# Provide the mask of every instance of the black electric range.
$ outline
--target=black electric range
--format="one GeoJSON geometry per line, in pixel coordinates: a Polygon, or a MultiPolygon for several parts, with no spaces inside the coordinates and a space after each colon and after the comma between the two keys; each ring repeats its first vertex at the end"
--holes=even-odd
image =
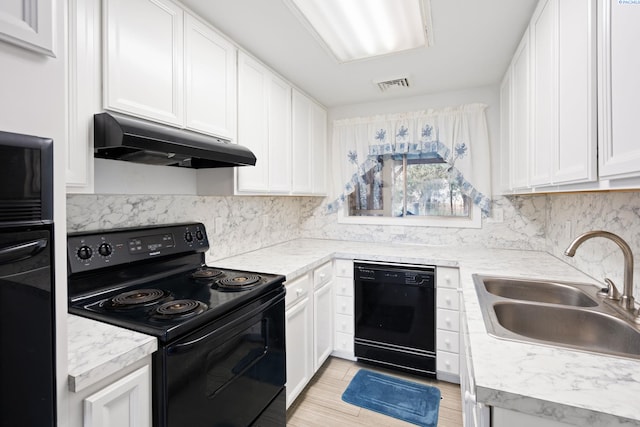
{"type": "Polygon", "coordinates": [[[284,424],[285,344],[284,321],[284,276],[219,268],[205,265],[205,252],[210,248],[205,226],[199,222],[159,226],[77,233],[68,235],[69,295],[69,309],[72,313],[151,335],[159,339],[159,349],[153,357],[154,426],[231,426],[251,425],[260,421],[260,425],[280,425],[284,424]]]}

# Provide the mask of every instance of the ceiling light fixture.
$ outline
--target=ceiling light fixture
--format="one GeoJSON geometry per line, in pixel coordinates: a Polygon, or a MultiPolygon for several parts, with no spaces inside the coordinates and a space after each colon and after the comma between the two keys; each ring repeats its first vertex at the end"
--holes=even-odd
{"type": "Polygon", "coordinates": [[[336,58],[340,62],[345,62],[388,54],[432,45],[432,31],[430,11],[430,0],[283,0],[298,17],[336,58]]]}

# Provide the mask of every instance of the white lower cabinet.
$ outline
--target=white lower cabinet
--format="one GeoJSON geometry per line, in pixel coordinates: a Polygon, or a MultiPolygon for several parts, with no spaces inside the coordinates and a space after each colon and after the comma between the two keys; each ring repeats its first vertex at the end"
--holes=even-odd
{"type": "Polygon", "coordinates": [[[463,427],[490,427],[491,423],[490,418],[490,407],[477,402],[476,398],[475,381],[471,355],[469,351],[470,347],[466,323],[462,315],[461,330],[461,334],[462,342],[460,348],[461,367],[460,378],[460,385],[463,419],[463,427]]]}
{"type": "Polygon", "coordinates": [[[311,289],[311,282],[307,274],[292,281],[287,281],[286,286],[287,291],[285,319],[287,364],[286,403],[287,408],[291,405],[311,378],[313,369],[313,321],[311,289]]]}
{"type": "Polygon", "coordinates": [[[333,285],[332,281],[327,281],[314,290],[314,372],[318,370],[329,356],[333,349],[333,289],[333,285]]]}
{"type": "Polygon", "coordinates": [[[152,427],[151,376],[151,356],[148,356],[117,373],[83,389],[69,393],[69,427],[152,427]]]}
{"type": "Polygon", "coordinates": [[[287,408],[292,404],[308,383],[315,372],[319,369],[330,354],[333,348],[333,277],[332,266],[329,262],[292,280],[288,280],[285,284],[287,292],[285,299],[286,303],[285,316],[287,367],[286,404],[287,408]]]}
{"type": "Polygon", "coordinates": [[[335,280],[334,289],[334,346],[333,355],[350,360],[355,360],[354,347],[354,295],[353,272],[353,260],[336,259],[334,262],[335,280]]]}
{"type": "Polygon", "coordinates": [[[84,427],[132,427],[151,426],[150,377],[150,366],[144,366],[98,392],[87,397],[84,401],[84,427]]]}
{"type": "Polygon", "coordinates": [[[438,379],[455,383],[460,383],[460,308],[459,283],[459,273],[458,268],[438,267],[436,271],[436,282],[437,288],[436,307],[436,370],[438,379]]]}

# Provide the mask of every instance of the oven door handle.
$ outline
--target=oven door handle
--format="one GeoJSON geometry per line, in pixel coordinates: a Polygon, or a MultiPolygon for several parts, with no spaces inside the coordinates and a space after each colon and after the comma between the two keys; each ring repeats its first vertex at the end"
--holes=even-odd
{"type": "Polygon", "coordinates": [[[284,298],[284,294],[278,294],[277,296],[260,305],[260,306],[256,308],[236,319],[202,336],[189,341],[171,346],[168,350],[171,353],[183,353],[187,352],[200,343],[206,340],[213,335],[222,333],[231,328],[249,319],[259,313],[264,311],[266,307],[274,304],[284,298]]]}
{"type": "Polygon", "coordinates": [[[48,243],[48,239],[38,239],[32,241],[2,248],[0,250],[0,265],[4,265],[23,260],[33,257],[45,248],[48,243]]]}

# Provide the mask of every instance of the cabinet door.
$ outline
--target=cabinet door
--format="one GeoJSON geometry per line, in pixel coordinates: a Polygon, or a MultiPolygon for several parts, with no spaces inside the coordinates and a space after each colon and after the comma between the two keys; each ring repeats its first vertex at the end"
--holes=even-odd
{"type": "Polygon", "coordinates": [[[287,310],[285,315],[286,327],[287,380],[286,387],[286,406],[289,407],[304,388],[311,378],[313,371],[313,344],[312,335],[313,331],[312,324],[313,319],[312,314],[311,301],[309,298],[305,298],[287,310]]]}
{"type": "Polygon", "coordinates": [[[327,114],[325,109],[312,102],[311,118],[312,116],[311,142],[312,146],[310,159],[312,175],[311,177],[312,193],[318,195],[326,194],[326,185],[327,133],[327,114]]]}
{"type": "Polygon", "coordinates": [[[151,406],[150,375],[149,366],[144,366],[89,397],[84,400],[84,427],[151,427],[151,406]]]}
{"type": "Polygon", "coordinates": [[[511,188],[509,173],[510,155],[510,142],[512,139],[512,102],[511,98],[512,94],[512,77],[511,69],[508,69],[503,78],[500,88],[500,144],[499,155],[500,175],[499,179],[500,187],[499,189],[500,193],[508,193],[511,188]]]}
{"type": "Polygon", "coordinates": [[[314,373],[318,370],[333,350],[333,297],[332,292],[333,282],[330,281],[314,292],[314,373]]]}
{"type": "Polygon", "coordinates": [[[266,192],[268,188],[268,104],[267,106],[269,77],[265,68],[255,60],[240,52],[238,56],[238,143],[247,147],[255,154],[257,161],[255,166],[237,168],[237,188],[239,192],[266,192]]]}
{"type": "Polygon", "coordinates": [[[268,175],[269,193],[289,193],[291,189],[291,87],[285,82],[272,75],[269,80],[268,103],[268,175]]]}
{"type": "Polygon", "coordinates": [[[234,46],[206,25],[191,15],[185,13],[185,102],[186,127],[198,131],[230,139],[235,139],[236,117],[236,50],[234,46]]]}
{"type": "Polygon", "coordinates": [[[308,194],[312,192],[311,171],[311,165],[310,160],[312,151],[311,142],[310,143],[312,128],[312,101],[303,94],[294,89],[292,99],[292,163],[292,192],[297,193],[308,194]]]}
{"type": "Polygon", "coordinates": [[[183,10],[169,0],[105,0],[104,5],[104,104],[105,108],[179,126],[183,124],[183,10]]]}
{"type": "Polygon", "coordinates": [[[516,51],[512,64],[512,88],[513,92],[512,97],[512,138],[510,142],[510,185],[512,189],[525,188],[528,186],[528,167],[529,161],[528,156],[529,136],[530,138],[529,125],[530,120],[529,115],[529,73],[529,33],[527,29],[516,51]]]}
{"type": "Polygon", "coordinates": [[[599,96],[601,105],[599,119],[599,177],[604,178],[618,178],[631,177],[640,175],[640,144],[638,140],[637,121],[640,114],[640,60],[638,53],[638,40],[640,40],[640,7],[632,2],[621,2],[614,0],[607,0],[597,3],[602,8],[598,11],[600,29],[599,34],[599,96]]]}
{"type": "Polygon", "coordinates": [[[298,194],[326,194],[326,149],[327,119],[325,110],[304,94],[294,89],[292,99],[292,149],[293,157],[292,192],[298,194]]]}
{"type": "Polygon", "coordinates": [[[531,114],[531,137],[529,146],[530,170],[529,184],[533,186],[551,184],[552,159],[553,148],[557,143],[557,116],[556,87],[557,77],[556,66],[557,62],[555,45],[557,38],[556,32],[557,14],[557,0],[548,0],[540,2],[532,18],[530,26],[531,92],[532,109],[531,114]]]}
{"type": "Polygon", "coordinates": [[[596,39],[595,0],[556,0],[557,4],[558,22],[558,92],[557,99],[558,121],[557,142],[554,148],[554,168],[552,172],[552,181],[557,184],[595,181],[597,177],[597,119],[596,96],[596,39]]]}
{"type": "Polygon", "coordinates": [[[101,99],[102,82],[101,75],[101,6],[100,0],[73,0],[68,2],[69,18],[69,59],[68,76],[69,98],[69,123],[66,154],[67,158],[66,169],[67,192],[93,192],[94,163],[93,150],[93,115],[102,108],[101,99]]]}

